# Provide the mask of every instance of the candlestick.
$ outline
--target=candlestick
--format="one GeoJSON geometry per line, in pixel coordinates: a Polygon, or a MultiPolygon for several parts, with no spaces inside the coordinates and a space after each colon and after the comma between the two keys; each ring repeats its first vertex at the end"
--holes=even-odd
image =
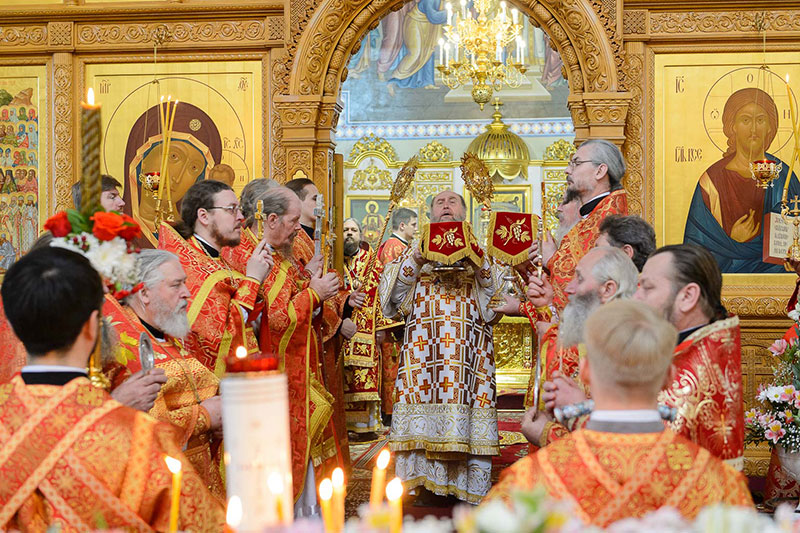
{"type": "Polygon", "coordinates": [[[278,523],[285,523],[283,508],[283,496],[284,488],[282,476],[277,472],[273,472],[268,479],[268,485],[270,492],[275,497],[275,503],[276,515],[278,523]]]}
{"type": "Polygon", "coordinates": [[[236,495],[234,495],[229,498],[226,514],[226,523],[227,525],[225,533],[235,533],[241,523],[243,512],[241,499],[236,495]]]}
{"type": "Polygon", "coordinates": [[[167,146],[167,140],[169,136],[168,126],[169,122],[169,113],[171,98],[171,96],[168,97],[166,103],[166,109],[164,109],[163,100],[164,102],[163,95],[161,98],[162,105],[159,105],[159,116],[161,124],[162,135],[160,169],[160,181],[157,200],[160,202],[163,197],[163,191],[166,185],[167,146]]]}
{"type": "Polygon", "coordinates": [[[169,528],[169,533],[175,533],[177,530],[179,510],[179,504],[181,487],[182,467],[180,460],[167,456],[166,455],[165,461],[169,470],[172,474],[172,485],[169,528]]]}
{"type": "Polygon", "coordinates": [[[345,497],[344,474],[342,469],[338,467],[332,472],[331,480],[333,489],[332,508],[335,528],[337,532],[342,531],[344,524],[344,505],[345,497]]]}
{"type": "Polygon", "coordinates": [[[386,485],[386,496],[389,503],[391,516],[390,521],[390,533],[401,533],[402,529],[403,514],[402,507],[402,501],[403,487],[400,478],[396,477],[386,485]]]}
{"type": "Polygon", "coordinates": [[[264,220],[263,205],[263,200],[258,200],[257,202],[255,215],[254,215],[257,222],[257,237],[259,240],[263,239],[263,224],[264,220]]]}
{"type": "Polygon", "coordinates": [[[320,503],[324,526],[324,531],[327,533],[331,533],[335,532],[331,507],[331,500],[333,491],[333,487],[330,479],[326,478],[319,484],[319,491],[320,503]]]}
{"type": "Polygon", "coordinates": [[[379,455],[377,460],[376,465],[373,469],[370,497],[370,506],[373,511],[378,509],[382,503],[385,487],[386,470],[390,459],[390,453],[387,449],[383,449],[379,455]]]}
{"type": "Polygon", "coordinates": [[[87,92],[87,101],[81,103],[82,109],[81,121],[82,147],[81,210],[87,217],[102,208],[100,202],[102,191],[102,183],[100,167],[101,129],[101,108],[99,104],[95,105],[94,92],[90,87],[87,92]]]}

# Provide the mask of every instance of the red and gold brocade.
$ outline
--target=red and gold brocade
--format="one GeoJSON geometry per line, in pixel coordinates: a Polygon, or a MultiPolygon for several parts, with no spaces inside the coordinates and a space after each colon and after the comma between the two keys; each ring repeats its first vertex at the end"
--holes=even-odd
{"type": "MultiPolygon", "coordinates": [[[[580,355],[580,348],[575,346],[567,348],[561,348],[558,342],[559,324],[555,323],[549,327],[540,340],[540,356],[542,360],[540,385],[550,378],[554,372],[558,371],[567,377],[577,381],[578,375],[580,355]]],[[[536,365],[531,366],[531,373],[524,401],[524,407],[529,408],[533,406],[536,365]]]]}
{"type": "Polygon", "coordinates": [[[744,423],[741,360],[741,343],[738,317],[734,316],[710,324],[696,331],[676,347],[673,357],[675,376],[673,383],[659,395],[659,401],[677,409],[677,416],[670,426],[673,431],[684,436],[740,470],[743,466],[744,436],[744,423]]]}
{"type": "Polygon", "coordinates": [[[159,248],[176,253],[187,276],[186,284],[192,296],[187,315],[193,332],[197,334],[202,350],[195,357],[218,376],[222,376],[225,370],[226,360],[235,356],[237,346],[246,346],[248,354],[259,351],[253,330],[246,324],[248,317],[244,315],[253,310],[258,295],[259,285],[255,279],[249,278],[234,269],[222,259],[210,257],[194,236],[185,241],[169,224],[162,224],[159,234],[159,248]]]}
{"type": "Polygon", "coordinates": [[[351,339],[342,341],[342,353],[345,370],[344,397],[346,408],[347,430],[358,432],[371,432],[381,429],[380,412],[381,349],[376,343],[376,332],[392,324],[384,320],[377,301],[377,292],[382,266],[369,246],[364,242],[354,257],[345,257],[345,273],[346,287],[351,288],[358,285],[366,295],[363,306],[352,310],[351,319],[357,327],[357,332],[351,339]],[[366,271],[372,260],[371,272],[366,271]]]}
{"type": "Polygon", "coordinates": [[[246,274],[247,263],[251,257],[254,251],[258,241],[254,233],[248,228],[242,228],[240,241],[239,245],[232,247],[223,247],[220,255],[225,262],[241,274],[246,274]]]}
{"type": "Polygon", "coordinates": [[[131,408],[124,407],[84,378],[74,379],[62,387],[43,385],[26,386],[19,376],[0,387],[0,447],[4,451],[0,463],[0,526],[4,529],[44,532],[50,524],[60,524],[63,533],[98,529],[100,519],[111,529],[131,528],[140,531],[164,531],[168,529],[172,477],[164,461],[165,454],[177,458],[184,464],[178,529],[189,531],[220,531],[225,520],[222,503],[213,497],[181,451],[171,427],[131,408]]]}
{"type": "Polygon", "coordinates": [[[744,476],[714,457],[711,453],[669,430],[659,433],[624,434],[600,432],[581,429],[518,461],[502,473],[498,484],[493,487],[486,499],[499,498],[509,501],[515,491],[530,490],[542,483],[552,498],[575,502],[574,512],[587,524],[603,527],[627,517],[640,517],[663,506],[673,506],[686,518],[693,519],[703,507],[715,503],[752,507],[753,503],[744,476]]]}
{"type": "Polygon", "coordinates": [[[212,493],[222,502],[226,502],[225,487],[221,475],[222,459],[220,446],[222,441],[213,439],[213,433],[210,429],[210,414],[200,403],[219,393],[219,378],[191,355],[201,349],[193,333],[183,341],[171,337],[159,342],[143,325],[131,308],[107,300],[103,313],[112,321],[120,339],[116,357],[117,363],[125,366],[125,370],[116,376],[115,382],[119,383],[142,369],[138,355],[140,333],[147,332],[153,347],[156,368],[163,369],[168,380],[162,387],[149,414],[158,420],[170,423],[177,428],[178,442],[187,457],[212,493]]]}
{"type": "MultiPolygon", "coordinates": [[[[344,310],[350,291],[345,289],[340,275],[340,289],[336,296],[325,301],[322,306],[322,311],[314,320],[318,338],[325,387],[334,399],[332,419],[336,442],[336,446],[326,446],[324,450],[320,450],[320,455],[332,460],[324,464],[321,471],[323,475],[329,475],[338,465],[348,471],[350,463],[349,448],[347,435],[344,399],[344,365],[340,353],[340,342],[337,334],[341,325],[344,310]]],[[[292,246],[293,256],[302,272],[314,255],[315,243],[304,230],[300,230],[294,240],[292,246]]]]}
{"type": "Polygon", "coordinates": [[[550,259],[547,265],[550,275],[549,279],[553,287],[554,295],[553,303],[560,314],[566,305],[567,299],[564,290],[574,275],[577,264],[588,251],[594,247],[599,234],[599,228],[603,219],[612,214],[628,215],[627,194],[623,188],[612,192],[602,200],[587,217],[579,221],[562,239],[557,250],[550,259]]]}
{"type": "Polygon", "coordinates": [[[0,300],[0,344],[3,350],[3,355],[0,359],[0,383],[4,383],[10,380],[15,375],[25,366],[27,358],[27,353],[22,343],[15,334],[5,315],[1,298],[0,300]]]}
{"type": "MultiPolygon", "coordinates": [[[[387,336],[381,346],[381,408],[384,413],[391,415],[393,411],[393,405],[396,400],[394,393],[395,380],[397,376],[399,363],[399,355],[402,343],[391,338],[390,330],[397,328],[398,335],[402,335],[403,321],[396,321],[386,328],[387,336]]],[[[393,235],[378,248],[378,259],[383,266],[393,261],[403,253],[409,244],[393,235]]]]}
{"type": "Polygon", "coordinates": [[[312,324],[314,309],[322,305],[319,296],[309,286],[308,280],[294,261],[284,258],[277,252],[273,254],[275,265],[264,281],[265,311],[262,315],[262,327],[268,327],[269,350],[278,357],[289,384],[289,397],[292,468],[295,500],[303,492],[307,466],[311,458],[316,466],[336,453],[329,428],[332,411],[333,397],[326,391],[320,369],[319,344],[316,329],[312,324]]]}

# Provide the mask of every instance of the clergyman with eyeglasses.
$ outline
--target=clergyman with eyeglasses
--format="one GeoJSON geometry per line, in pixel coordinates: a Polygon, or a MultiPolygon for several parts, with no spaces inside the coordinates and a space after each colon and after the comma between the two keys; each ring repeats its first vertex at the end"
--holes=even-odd
{"type": "MultiPolygon", "coordinates": [[[[591,139],[582,143],[566,167],[567,191],[573,191],[578,194],[580,205],[580,219],[561,240],[557,248],[545,266],[548,275],[541,278],[531,277],[529,287],[533,292],[549,293],[552,284],[553,309],[560,314],[568,301],[564,289],[574,276],[576,266],[582,257],[594,247],[599,235],[600,224],[607,216],[615,214],[628,215],[627,195],[622,185],[622,179],[626,169],[625,161],[618,147],[605,139],[591,139]]],[[[531,248],[531,256],[538,255],[538,243],[534,242],[531,248]]]]}
{"type": "Polygon", "coordinates": [[[257,244],[243,274],[239,272],[219,255],[223,247],[234,247],[240,243],[243,217],[237,196],[229,185],[213,180],[204,180],[196,183],[188,190],[181,203],[181,221],[173,227],[163,222],[159,230],[159,247],[177,255],[187,276],[186,285],[192,295],[188,316],[192,332],[198,334],[202,351],[194,356],[219,377],[225,372],[225,361],[233,357],[237,348],[243,345],[250,354],[258,350],[257,340],[247,320],[256,303],[259,287],[274,264],[269,248],[263,240],[257,244]]]}

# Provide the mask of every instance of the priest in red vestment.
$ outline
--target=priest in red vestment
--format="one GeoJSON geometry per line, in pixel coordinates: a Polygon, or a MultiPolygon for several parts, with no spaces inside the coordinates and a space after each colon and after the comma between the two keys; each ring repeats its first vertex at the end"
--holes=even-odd
{"type": "Polygon", "coordinates": [[[143,343],[152,347],[154,367],[165,374],[167,379],[148,414],[159,420],[170,423],[178,429],[179,443],[208,488],[224,503],[226,499],[224,482],[221,475],[222,459],[222,432],[221,399],[219,395],[219,378],[193,356],[201,350],[195,334],[191,333],[187,315],[188,299],[191,295],[186,286],[186,276],[176,255],[164,250],[147,249],[140,252],[138,260],[140,281],[144,284],[141,290],[127,297],[124,306],[115,301],[105,303],[104,312],[120,335],[116,363],[124,365],[125,370],[116,377],[121,380],[142,369],[141,353],[143,343]]]}
{"type": "MultiPolygon", "coordinates": [[[[343,362],[339,356],[341,347],[340,333],[347,339],[355,333],[355,327],[352,322],[345,323],[345,319],[351,316],[353,309],[362,304],[364,299],[363,293],[346,288],[340,276],[339,281],[339,290],[336,296],[325,301],[320,312],[315,316],[314,325],[318,330],[325,386],[335,399],[333,407],[333,425],[336,443],[335,447],[326,446],[324,452],[328,460],[323,470],[328,474],[338,465],[348,471],[350,466],[349,445],[347,434],[344,395],[344,369],[343,362]]],[[[286,183],[286,187],[295,192],[301,203],[300,223],[301,228],[293,242],[293,254],[302,270],[311,275],[322,266],[323,257],[315,252],[315,225],[322,214],[315,211],[320,192],[312,181],[306,178],[297,178],[286,183]]]]}
{"type": "Polygon", "coordinates": [[[638,301],[613,301],[591,314],[586,324],[587,355],[581,362],[581,375],[590,387],[596,407],[585,427],[570,434],[519,461],[504,471],[487,498],[510,500],[515,491],[530,490],[542,484],[552,498],[573,502],[575,514],[586,524],[602,527],[628,517],[640,517],[663,506],[675,507],[686,519],[693,519],[703,507],[716,503],[744,506],[753,506],[745,477],[710,452],[664,426],[657,408],[659,391],[671,382],[670,374],[671,356],[677,337],[676,329],[647,306],[638,301]]]}
{"type": "Polygon", "coordinates": [[[627,197],[621,183],[625,170],[625,162],[619,149],[609,141],[598,139],[591,139],[581,144],[566,169],[568,189],[578,191],[581,204],[580,210],[581,220],[567,232],[561,240],[555,252],[546,264],[554,292],[553,304],[558,314],[564,308],[567,299],[564,290],[568,282],[572,279],[577,263],[595,244],[599,234],[599,226],[605,217],[612,214],[628,214],[627,197]]]}
{"type": "Polygon", "coordinates": [[[219,377],[224,373],[227,359],[234,357],[237,347],[244,346],[250,354],[258,351],[258,345],[249,322],[258,297],[260,284],[272,267],[272,258],[263,243],[259,243],[247,264],[245,274],[238,272],[220,256],[221,248],[239,245],[243,219],[236,195],[228,185],[212,180],[203,180],[192,186],[182,200],[181,211],[182,222],[174,228],[166,223],[162,224],[159,233],[159,248],[176,253],[187,276],[187,286],[192,294],[188,315],[192,330],[198,337],[203,352],[196,357],[219,377]]]}
{"type": "Polygon", "coordinates": [[[294,193],[285,187],[275,187],[266,192],[263,198],[264,226],[265,239],[273,251],[275,266],[264,281],[265,307],[262,317],[260,336],[263,349],[276,355],[289,383],[289,397],[292,464],[295,503],[295,516],[305,516],[312,513],[316,505],[316,477],[325,461],[339,453],[331,426],[334,397],[326,390],[322,373],[320,347],[317,328],[313,324],[314,312],[338,293],[338,276],[333,272],[323,275],[320,269],[311,276],[307,275],[294,256],[292,242],[302,230],[300,226],[300,202],[294,193]]]}
{"type": "Polygon", "coordinates": [[[223,504],[212,496],[183,453],[172,427],[115,401],[105,391],[90,384],[86,371],[89,355],[97,344],[103,293],[101,278],[84,257],[63,248],[44,248],[30,252],[9,269],[1,289],[5,310],[11,325],[28,353],[29,363],[18,376],[0,386],[0,479],[0,530],[44,531],[53,528],[67,532],[107,529],[146,531],[167,531],[169,524],[172,477],[163,458],[170,456],[181,462],[183,474],[178,530],[220,532],[224,522],[223,504]]]}
{"type": "Polygon", "coordinates": [[[659,397],[662,402],[677,409],[677,418],[670,424],[673,430],[707,449],[739,470],[743,468],[744,456],[744,418],[741,361],[741,344],[738,316],[728,316],[721,302],[722,275],[715,259],[708,250],[695,245],[685,244],[665,246],[659,249],[649,258],[643,269],[635,298],[646,303],[664,315],[679,330],[679,339],[673,355],[674,381],[659,397]]]}

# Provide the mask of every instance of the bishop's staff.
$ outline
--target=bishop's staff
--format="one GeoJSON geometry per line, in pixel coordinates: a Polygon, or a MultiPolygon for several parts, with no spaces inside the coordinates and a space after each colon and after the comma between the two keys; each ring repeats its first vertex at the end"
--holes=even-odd
{"type": "MultiPolygon", "coordinates": [[[[409,159],[398,173],[393,185],[390,195],[390,201],[387,213],[377,242],[380,244],[383,240],[393,209],[407,194],[414,180],[419,163],[417,155],[409,159]]],[[[366,266],[361,273],[362,278],[359,282],[362,292],[366,292],[371,288],[366,285],[367,278],[374,268],[377,257],[377,251],[371,255],[371,256],[366,266]]]]}

